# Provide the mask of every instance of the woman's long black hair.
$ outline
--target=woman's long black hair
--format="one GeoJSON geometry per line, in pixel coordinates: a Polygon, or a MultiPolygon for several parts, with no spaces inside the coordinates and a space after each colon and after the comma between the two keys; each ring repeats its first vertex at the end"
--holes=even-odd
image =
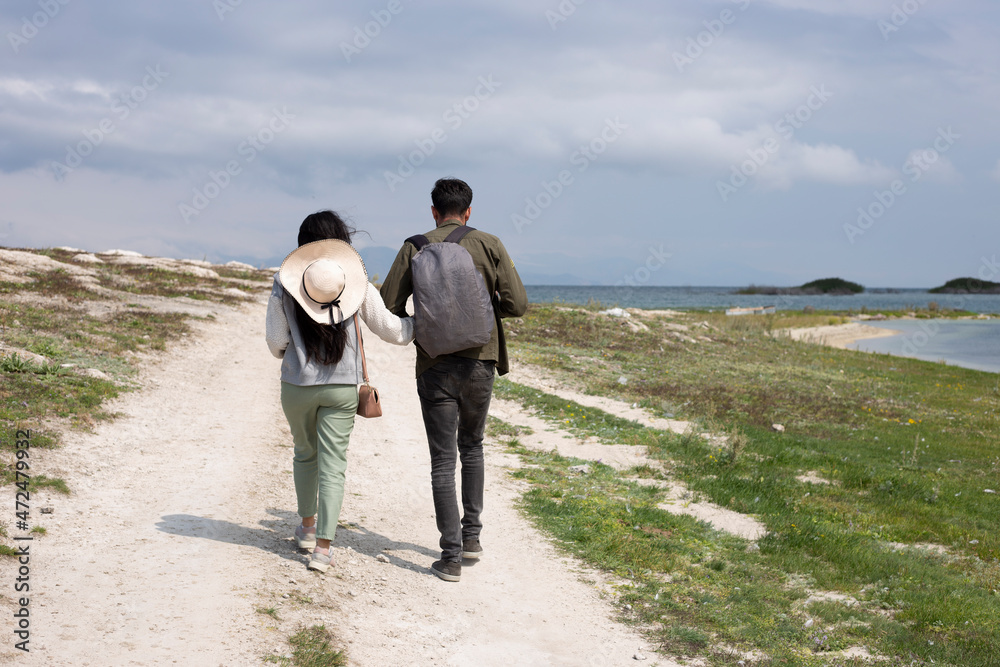
{"type": "MultiPolygon", "coordinates": [[[[348,331],[345,325],[350,320],[334,325],[319,323],[307,315],[296,301],[295,306],[296,320],[306,348],[307,358],[314,359],[319,363],[329,365],[338,363],[342,359],[348,338],[348,331]]],[[[300,226],[298,237],[299,246],[315,241],[327,239],[337,239],[349,243],[356,230],[349,226],[334,211],[326,210],[308,215],[300,226]]]]}

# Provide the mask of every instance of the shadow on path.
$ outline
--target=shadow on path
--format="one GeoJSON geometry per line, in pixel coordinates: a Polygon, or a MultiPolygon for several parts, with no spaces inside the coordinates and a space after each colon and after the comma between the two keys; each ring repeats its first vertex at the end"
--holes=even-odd
{"type": "MultiPolygon", "coordinates": [[[[260,527],[248,527],[227,520],[186,514],[165,515],[155,524],[158,531],[178,536],[213,540],[227,544],[251,546],[276,555],[288,560],[301,560],[303,553],[296,548],[292,535],[300,517],[294,512],[269,507],[268,512],[273,518],[260,520],[260,527]]],[[[420,572],[426,571],[426,566],[417,564],[401,556],[406,551],[437,559],[440,554],[421,545],[396,541],[355,524],[339,526],[333,545],[340,548],[349,548],[360,554],[374,558],[383,553],[394,566],[420,572]]]]}

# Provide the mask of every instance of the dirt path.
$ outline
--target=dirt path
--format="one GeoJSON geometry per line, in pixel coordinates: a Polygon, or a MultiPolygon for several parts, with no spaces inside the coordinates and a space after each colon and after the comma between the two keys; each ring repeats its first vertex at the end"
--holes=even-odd
{"type": "Polygon", "coordinates": [[[45,455],[51,474],[64,478],[74,493],[69,497],[37,494],[34,505],[54,507],[51,519],[35,514],[50,533],[35,543],[32,656],[35,664],[126,665],[189,664],[194,655],[203,665],[256,664],[259,642],[250,629],[259,625],[251,599],[244,593],[259,573],[242,568],[241,558],[290,557],[269,525],[282,522],[256,500],[254,488],[274,474],[267,462],[281,436],[276,417],[277,386],[260,378],[273,377],[275,366],[261,340],[260,306],[240,311],[219,308],[217,321],[194,323],[195,332],[165,356],[152,360],[142,372],[143,391],[127,394],[108,407],[123,416],[96,429],[96,434],[67,433],[64,448],[45,455]]]}
{"type": "Polygon", "coordinates": [[[412,372],[413,348],[395,348],[367,335],[370,371],[384,398],[385,417],[357,422],[349,456],[347,493],[335,547],[335,566],[325,576],[310,572],[288,536],[296,523],[289,438],[278,400],[278,361],[270,357],[263,342],[263,304],[239,310],[219,309],[216,321],[195,324],[196,333],[145,369],[142,391],[126,395],[109,406],[122,415],[91,434],[69,433],[63,449],[45,454],[52,474],[66,479],[74,495],[33,497],[35,507],[52,506],[56,512],[44,521],[50,533],[33,543],[32,655],[16,657],[19,664],[128,665],[259,665],[266,654],[288,654],[287,636],[304,626],[323,623],[344,642],[352,665],[665,665],[635,631],[612,620],[613,610],[592,582],[601,578],[558,552],[514,509],[522,488],[507,474],[519,461],[496,447],[488,447],[482,562],[465,568],[460,584],[441,582],[427,570],[439,554],[429,486],[429,462],[412,372]]]}

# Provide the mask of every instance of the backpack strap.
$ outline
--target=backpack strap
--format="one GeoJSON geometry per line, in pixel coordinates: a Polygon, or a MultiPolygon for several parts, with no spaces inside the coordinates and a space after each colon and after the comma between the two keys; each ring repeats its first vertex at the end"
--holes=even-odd
{"type": "MultiPolygon", "coordinates": [[[[477,230],[466,225],[460,225],[445,238],[444,242],[458,243],[468,233],[477,230]]],[[[430,243],[426,236],[422,235],[416,235],[406,239],[404,243],[408,242],[415,246],[418,252],[430,243]]]]}
{"type": "Polygon", "coordinates": [[[429,240],[423,235],[416,235],[405,239],[407,240],[403,243],[408,242],[415,246],[418,252],[424,248],[425,246],[429,244],[429,240]]]}
{"type": "Polygon", "coordinates": [[[447,236],[443,241],[446,242],[458,243],[465,235],[473,231],[477,231],[475,229],[466,225],[460,225],[447,236]]]}

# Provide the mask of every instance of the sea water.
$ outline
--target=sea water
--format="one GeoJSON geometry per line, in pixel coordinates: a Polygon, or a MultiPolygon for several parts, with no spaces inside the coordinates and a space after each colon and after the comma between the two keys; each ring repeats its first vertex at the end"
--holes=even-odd
{"type": "Polygon", "coordinates": [[[863,293],[851,295],[745,295],[735,294],[739,287],[584,286],[549,286],[529,285],[526,289],[530,301],[536,303],[562,302],[585,305],[593,301],[599,302],[606,307],[616,306],[649,309],[688,309],[719,310],[727,308],[776,305],[779,310],[800,310],[807,306],[820,310],[887,311],[902,311],[925,307],[934,302],[941,308],[970,311],[977,313],[1000,313],[1000,294],[931,294],[925,289],[870,289],[863,293]]]}

